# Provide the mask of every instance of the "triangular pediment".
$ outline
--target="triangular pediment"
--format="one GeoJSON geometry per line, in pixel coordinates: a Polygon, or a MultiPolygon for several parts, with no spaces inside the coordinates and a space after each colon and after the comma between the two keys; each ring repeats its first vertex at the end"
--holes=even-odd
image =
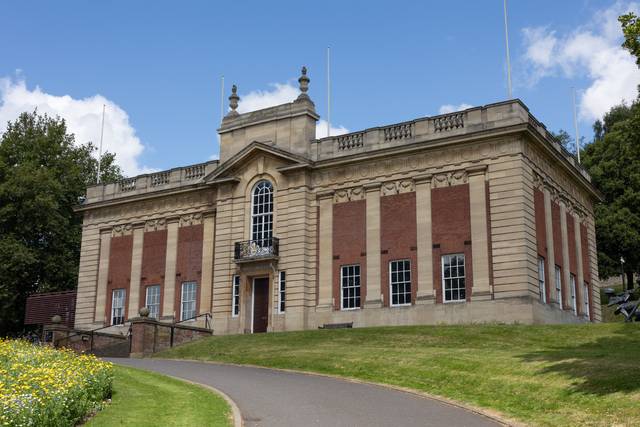
{"type": "Polygon", "coordinates": [[[202,180],[210,183],[234,178],[241,169],[254,158],[262,155],[266,155],[280,160],[284,165],[294,167],[307,167],[311,165],[311,161],[304,157],[289,152],[278,147],[273,146],[263,142],[254,141],[248,145],[232,157],[220,165],[202,180]]]}

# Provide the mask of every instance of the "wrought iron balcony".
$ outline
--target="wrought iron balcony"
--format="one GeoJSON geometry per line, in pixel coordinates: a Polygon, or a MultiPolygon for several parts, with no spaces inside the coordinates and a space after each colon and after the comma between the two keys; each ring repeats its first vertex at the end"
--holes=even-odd
{"type": "Polygon", "coordinates": [[[236,242],[235,245],[235,254],[234,258],[235,262],[245,262],[264,259],[278,258],[279,252],[279,239],[274,237],[270,239],[251,240],[236,242]]]}

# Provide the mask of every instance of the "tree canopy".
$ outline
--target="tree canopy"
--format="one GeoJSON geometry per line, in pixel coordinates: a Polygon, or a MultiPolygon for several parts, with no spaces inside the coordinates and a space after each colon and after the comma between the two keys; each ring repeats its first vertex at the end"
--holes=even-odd
{"type": "MultiPolygon", "coordinates": [[[[15,121],[8,123],[7,129],[0,138],[0,336],[15,333],[22,329],[25,303],[28,294],[38,291],[54,291],[76,288],[81,236],[81,217],[72,210],[78,203],[78,198],[84,195],[87,186],[95,183],[97,176],[97,159],[91,156],[96,148],[90,143],[80,145],[75,143],[74,134],[68,134],[64,119],[41,115],[35,112],[21,114],[15,121]]],[[[121,169],[114,163],[115,157],[111,152],[102,156],[101,179],[104,183],[122,178],[121,169]]]]}

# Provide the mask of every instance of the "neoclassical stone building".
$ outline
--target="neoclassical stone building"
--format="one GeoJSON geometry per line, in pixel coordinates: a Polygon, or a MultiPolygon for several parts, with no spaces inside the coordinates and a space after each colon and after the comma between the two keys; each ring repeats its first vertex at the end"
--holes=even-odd
{"type": "Polygon", "coordinates": [[[317,114],[307,92],[309,81],[305,69],[299,80],[301,93],[294,102],[244,114],[236,112],[239,99],[234,86],[230,99],[230,111],[220,126],[220,160],[125,179],[118,183],[88,187],[85,201],[78,209],[84,218],[75,325],[82,329],[127,323],[145,305],[161,321],[179,321],[211,312],[215,334],[311,329],[328,324],[353,322],[353,326],[486,322],[515,322],[530,323],[596,321],[601,320],[593,207],[599,196],[585,171],[556,141],[520,100],[512,100],[316,140],[317,114]]]}

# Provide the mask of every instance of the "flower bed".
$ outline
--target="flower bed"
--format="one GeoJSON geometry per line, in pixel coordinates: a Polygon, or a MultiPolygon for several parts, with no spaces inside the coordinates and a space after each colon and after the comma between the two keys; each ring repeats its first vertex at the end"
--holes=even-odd
{"type": "Polygon", "coordinates": [[[58,350],[48,347],[35,346],[25,341],[0,339],[0,426],[73,426],[92,410],[99,408],[103,400],[111,395],[113,375],[113,368],[110,363],[101,361],[92,355],[79,355],[70,350],[58,350]]]}

